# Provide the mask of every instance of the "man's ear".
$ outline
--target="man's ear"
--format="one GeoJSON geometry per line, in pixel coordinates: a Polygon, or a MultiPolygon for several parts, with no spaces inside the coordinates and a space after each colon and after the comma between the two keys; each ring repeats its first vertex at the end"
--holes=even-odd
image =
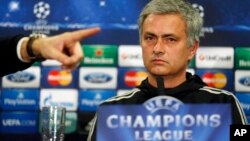
{"type": "Polygon", "coordinates": [[[199,47],[199,42],[197,41],[195,41],[193,45],[194,46],[189,47],[189,50],[190,54],[188,58],[190,60],[193,58],[196,53],[196,52],[199,47]]]}

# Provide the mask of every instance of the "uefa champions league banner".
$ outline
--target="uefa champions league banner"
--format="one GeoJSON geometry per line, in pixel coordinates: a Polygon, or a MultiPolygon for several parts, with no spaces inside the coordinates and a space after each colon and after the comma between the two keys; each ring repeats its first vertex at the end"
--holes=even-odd
{"type": "Polygon", "coordinates": [[[90,27],[97,26],[108,29],[115,29],[119,28],[124,29],[136,29],[137,25],[136,22],[139,12],[142,8],[148,1],[146,0],[135,0],[131,1],[125,0],[64,0],[60,1],[56,0],[31,0],[27,1],[21,0],[0,0],[0,31],[7,29],[13,32],[38,32],[48,34],[52,34],[50,33],[66,29],[71,30],[90,27]],[[20,31],[15,31],[17,29],[20,31]]]}
{"type": "MultiPolygon", "coordinates": [[[[37,32],[51,35],[60,32],[96,26],[100,26],[103,30],[99,36],[101,36],[97,41],[101,39],[106,41],[108,43],[119,42],[138,44],[138,34],[137,19],[141,10],[151,0],[64,0],[60,1],[56,0],[31,0],[27,1],[21,0],[0,0],[0,31],[1,35],[11,35],[15,34],[37,32]],[[120,36],[115,36],[112,34],[118,35],[120,36]]],[[[250,42],[247,38],[250,33],[250,13],[249,9],[250,1],[246,0],[235,1],[235,0],[220,1],[216,0],[189,0],[192,4],[199,12],[204,19],[204,26],[202,34],[202,43],[207,43],[219,45],[231,44],[232,43],[244,45],[250,42]],[[235,37],[237,33],[237,38],[235,37]]]]}
{"type": "Polygon", "coordinates": [[[147,101],[142,105],[108,105],[100,106],[98,110],[97,129],[97,140],[100,141],[229,141],[230,133],[231,115],[230,104],[184,104],[177,99],[167,96],[158,96],[147,101]]]}

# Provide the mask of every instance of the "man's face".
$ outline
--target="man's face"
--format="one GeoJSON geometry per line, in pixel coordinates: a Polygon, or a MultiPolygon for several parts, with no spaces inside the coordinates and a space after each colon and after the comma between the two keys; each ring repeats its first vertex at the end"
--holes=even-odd
{"type": "Polygon", "coordinates": [[[186,31],[186,25],[184,21],[181,16],[177,14],[172,14],[158,15],[150,14],[145,20],[142,27],[141,44],[142,48],[143,58],[144,64],[150,74],[157,75],[169,76],[173,76],[185,73],[187,64],[189,60],[193,57],[194,53],[193,49],[188,47],[186,31]]]}

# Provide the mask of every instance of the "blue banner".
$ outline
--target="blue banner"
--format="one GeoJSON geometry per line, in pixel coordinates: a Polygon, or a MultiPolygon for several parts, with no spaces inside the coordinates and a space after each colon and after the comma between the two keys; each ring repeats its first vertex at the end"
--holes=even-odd
{"type": "Polygon", "coordinates": [[[109,105],[101,106],[98,110],[97,133],[97,141],[102,141],[169,141],[229,141],[229,129],[231,122],[231,114],[230,105],[226,104],[183,104],[175,98],[164,96],[151,99],[142,105],[109,105]]]}
{"type": "MultiPolygon", "coordinates": [[[[250,116],[250,93],[248,92],[237,92],[235,95],[238,99],[239,100],[242,107],[246,115],[249,116],[250,116]]],[[[249,118],[250,118],[250,117],[247,117],[249,118]]]]}
{"type": "Polygon", "coordinates": [[[1,119],[0,126],[0,131],[3,133],[27,133],[25,134],[33,133],[37,133],[38,129],[38,113],[36,112],[4,112],[0,113],[0,121],[1,119]]]}
{"type": "Polygon", "coordinates": [[[2,109],[5,110],[9,110],[14,111],[18,110],[23,111],[35,111],[39,110],[39,96],[40,90],[38,89],[2,89],[2,99],[1,97],[2,109]]]}
{"type": "MultiPolygon", "coordinates": [[[[46,0],[42,1],[36,0],[31,1],[13,0],[0,0],[0,31],[2,35],[38,32],[48,34],[55,34],[59,32],[96,26],[100,26],[103,30],[99,37],[94,39],[89,39],[90,42],[95,43],[104,43],[109,44],[113,43],[124,44],[138,44],[138,34],[137,19],[141,11],[149,0],[69,0],[64,0],[59,2],[56,0],[46,0]]],[[[199,10],[200,14],[204,19],[204,25],[202,37],[202,43],[205,44],[227,45],[238,44],[248,45],[250,41],[246,38],[250,31],[250,14],[249,10],[250,0],[242,0],[235,2],[235,0],[220,1],[216,0],[190,0],[193,6],[199,10]],[[237,38],[234,37],[237,33],[237,38]]]]}
{"type": "Polygon", "coordinates": [[[100,103],[101,103],[105,100],[111,97],[114,97],[116,94],[115,90],[80,90],[79,93],[79,111],[91,112],[95,112],[100,103]]]}

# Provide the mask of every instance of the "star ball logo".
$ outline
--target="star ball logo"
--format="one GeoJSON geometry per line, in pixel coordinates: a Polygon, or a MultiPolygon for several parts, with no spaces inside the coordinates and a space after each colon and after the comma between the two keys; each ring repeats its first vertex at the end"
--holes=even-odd
{"type": "Polygon", "coordinates": [[[63,70],[59,71],[60,70],[53,70],[49,72],[48,77],[48,83],[53,86],[65,86],[69,85],[72,81],[72,76],[71,72],[63,70]]]}
{"type": "Polygon", "coordinates": [[[201,5],[195,3],[191,5],[194,7],[192,8],[195,8],[199,13],[201,17],[204,17],[205,13],[204,12],[204,7],[201,5]]]}
{"type": "Polygon", "coordinates": [[[45,1],[42,1],[35,3],[33,7],[33,11],[29,11],[37,18],[34,22],[30,22],[23,25],[25,26],[23,27],[25,31],[31,31],[33,33],[37,33],[48,34],[46,35],[50,34],[51,31],[58,31],[59,29],[60,28],[58,23],[52,24],[49,23],[47,19],[50,14],[51,14],[52,10],[51,10],[52,8],[49,3],[43,2],[45,1]]]}
{"type": "Polygon", "coordinates": [[[33,12],[36,16],[38,19],[45,19],[50,13],[50,5],[49,4],[42,1],[34,5],[34,8],[33,12]]]}

